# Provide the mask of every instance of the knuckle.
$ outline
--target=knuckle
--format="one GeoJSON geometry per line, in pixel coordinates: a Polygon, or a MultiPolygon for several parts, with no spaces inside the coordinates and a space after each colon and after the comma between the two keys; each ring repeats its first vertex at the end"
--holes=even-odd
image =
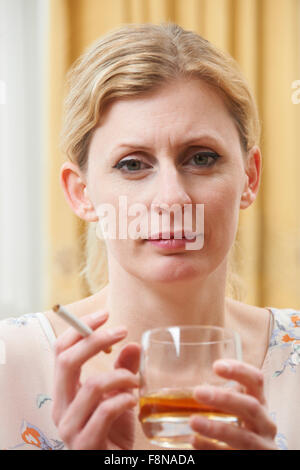
{"type": "Polygon", "coordinates": [[[103,401],[101,405],[101,414],[104,420],[105,421],[109,421],[113,416],[114,415],[118,414],[120,408],[121,409],[126,401],[128,406],[129,405],[133,403],[134,403],[134,398],[132,394],[128,393],[123,393],[117,398],[119,398],[117,402],[109,400],[103,401]]]}
{"type": "Polygon", "coordinates": [[[224,401],[224,403],[231,403],[235,396],[234,391],[232,390],[228,390],[224,389],[223,391],[222,389],[222,401],[224,401]]]}
{"type": "Polygon", "coordinates": [[[61,342],[57,339],[54,344],[54,352],[55,356],[58,356],[62,351],[63,350],[61,342]]]}
{"type": "Polygon", "coordinates": [[[67,352],[63,352],[59,354],[57,359],[58,361],[59,366],[63,368],[70,368],[73,366],[73,362],[71,357],[67,352]]]}
{"type": "MultiPolygon", "coordinates": [[[[205,435],[206,433],[209,437],[210,436],[214,433],[215,430],[213,421],[209,419],[206,419],[205,424],[205,428],[204,426],[205,431],[205,435]]],[[[201,432],[200,433],[201,435],[201,432]]]]}
{"type": "Polygon", "coordinates": [[[124,394],[124,402],[126,402],[126,407],[129,408],[134,407],[137,403],[137,399],[132,393],[128,392],[129,393],[124,394]]]}
{"type": "Polygon", "coordinates": [[[93,338],[95,342],[106,342],[110,340],[113,336],[113,335],[110,329],[106,329],[102,330],[102,329],[98,331],[97,331],[93,338]]]}
{"type": "Polygon", "coordinates": [[[114,333],[109,330],[101,330],[96,334],[93,336],[92,334],[90,338],[89,338],[95,347],[98,347],[105,348],[110,346],[115,338],[116,337],[112,334],[114,333]]]}
{"type": "Polygon", "coordinates": [[[135,376],[128,370],[123,368],[120,368],[116,370],[117,373],[119,378],[122,379],[130,379],[135,376]]]}
{"type": "Polygon", "coordinates": [[[101,406],[101,413],[104,419],[110,418],[109,417],[113,411],[113,408],[110,402],[106,401],[104,401],[101,406]]]}
{"type": "Polygon", "coordinates": [[[212,437],[218,438],[221,436],[225,439],[228,434],[228,427],[229,426],[224,423],[220,422],[215,422],[212,420],[208,419],[206,425],[207,436],[212,437]]]}
{"type": "Polygon", "coordinates": [[[264,384],[264,376],[262,372],[260,371],[259,370],[257,374],[256,381],[257,385],[261,388],[263,388],[264,384]]]}
{"type": "Polygon", "coordinates": [[[89,392],[100,392],[102,388],[101,383],[98,378],[93,377],[89,377],[84,384],[84,388],[89,392]]]}
{"type": "Polygon", "coordinates": [[[277,427],[273,420],[270,421],[270,427],[269,425],[270,432],[269,430],[271,438],[274,439],[276,437],[277,433],[277,427]]]}

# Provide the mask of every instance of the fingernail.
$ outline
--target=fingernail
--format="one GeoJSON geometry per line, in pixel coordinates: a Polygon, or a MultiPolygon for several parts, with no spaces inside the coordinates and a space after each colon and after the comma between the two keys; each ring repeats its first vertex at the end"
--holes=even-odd
{"type": "Polygon", "coordinates": [[[134,396],[132,396],[131,401],[132,405],[135,406],[138,404],[138,398],[137,398],[134,396]]]}
{"type": "Polygon", "coordinates": [[[115,337],[121,337],[126,336],[127,332],[127,329],[125,327],[121,326],[121,327],[112,328],[111,331],[112,335],[115,337]]]}
{"type": "Polygon", "coordinates": [[[221,360],[219,361],[218,361],[217,365],[218,369],[220,369],[222,371],[230,373],[232,369],[231,370],[231,366],[227,361],[221,360]]]}
{"type": "Polygon", "coordinates": [[[195,393],[196,393],[196,398],[205,400],[206,401],[211,401],[213,398],[213,392],[210,388],[206,387],[208,388],[201,388],[197,389],[195,393]]]}

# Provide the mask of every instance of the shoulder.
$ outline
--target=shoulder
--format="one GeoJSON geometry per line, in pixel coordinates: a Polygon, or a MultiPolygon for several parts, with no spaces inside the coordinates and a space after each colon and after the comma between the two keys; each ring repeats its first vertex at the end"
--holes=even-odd
{"type": "Polygon", "coordinates": [[[51,350],[51,346],[42,326],[40,318],[41,314],[39,313],[30,313],[15,317],[10,317],[0,320],[0,346],[2,354],[6,358],[6,362],[13,366],[28,361],[29,364],[32,360],[36,364],[37,358],[43,356],[43,353],[49,353],[51,350]]]}
{"type": "Polygon", "coordinates": [[[293,308],[281,308],[269,307],[272,312],[274,321],[273,324],[273,329],[270,344],[272,346],[283,344],[282,345],[291,343],[300,345],[300,311],[293,308]]]}
{"type": "Polygon", "coordinates": [[[264,308],[244,303],[234,299],[226,298],[226,303],[228,310],[228,314],[231,320],[232,328],[240,330],[242,336],[245,335],[256,337],[256,340],[260,336],[263,343],[268,342],[268,337],[270,329],[272,316],[271,312],[268,308],[264,308]]]}
{"type": "Polygon", "coordinates": [[[245,303],[235,299],[228,297],[226,297],[226,308],[228,308],[230,312],[230,314],[234,316],[238,315],[242,315],[247,318],[249,317],[249,319],[255,318],[256,314],[260,317],[264,316],[265,317],[270,317],[270,312],[267,307],[261,307],[250,304],[245,303]]]}
{"type": "Polygon", "coordinates": [[[282,376],[286,379],[291,372],[294,379],[300,380],[300,311],[293,308],[278,308],[270,307],[273,314],[273,327],[269,345],[269,353],[267,362],[273,371],[272,377],[277,377],[282,376]]]}
{"type": "Polygon", "coordinates": [[[269,345],[269,335],[271,323],[271,312],[267,309],[252,305],[246,304],[235,299],[227,297],[226,300],[227,326],[238,332],[242,340],[243,356],[244,361],[258,368],[261,368],[269,345]]]}
{"type": "Polygon", "coordinates": [[[3,394],[7,397],[11,396],[16,397],[25,386],[29,385],[32,373],[39,373],[39,369],[38,364],[43,354],[41,354],[43,347],[39,337],[41,335],[40,331],[39,322],[36,314],[26,314],[21,316],[5,318],[0,321],[0,352],[1,350],[0,366],[1,400],[3,403],[3,394]]]}
{"type": "Polygon", "coordinates": [[[14,326],[18,327],[21,326],[26,325],[33,320],[37,320],[37,313],[29,313],[18,316],[14,317],[14,316],[7,317],[0,320],[0,326],[1,328],[5,328],[7,326],[14,326]]]}
{"type": "Polygon", "coordinates": [[[32,332],[39,323],[38,314],[36,313],[30,313],[15,317],[11,316],[0,320],[0,338],[6,341],[10,339],[14,341],[15,340],[19,340],[21,336],[22,338],[26,339],[26,333],[32,332]]]}
{"type": "Polygon", "coordinates": [[[34,387],[41,388],[39,393],[43,393],[44,386],[48,384],[52,379],[50,372],[54,362],[52,348],[39,319],[39,314],[27,314],[17,317],[11,317],[0,320],[0,366],[1,400],[3,403],[3,393],[7,397],[9,402],[22,402],[32,395],[34,387]]]}

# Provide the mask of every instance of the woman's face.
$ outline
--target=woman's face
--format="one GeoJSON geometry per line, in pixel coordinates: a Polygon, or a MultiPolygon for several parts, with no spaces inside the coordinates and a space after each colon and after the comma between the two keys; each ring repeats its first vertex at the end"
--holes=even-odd
{"type": "MultiPolygon", "coordinates": [[[[151,205],[166,204],[170,208],[173,204],[188,205],[204,204],[204,243],[202,249],[188,250],[181,248],[174,250],[165,250],[144,239],[117,239],[106,239],[108,256],[130,274],[145,280],[165,282],[195,278],[205,278],[224,261],[235,239],[241,199],[247,180],[245,165],[237,129],[220,96],[207,83],[194,79],[189,81],[182,80],[162,86],[159,90],[139,97],[120,99],[114,102],[107,108],[100,125],[95,131],[90,145],[86,181],[89,196],[95,208],[104,203],[114,206],[118,217],[120,196],[126,196],[127,208],[136,203],[142,203],[150,213],[151,205]]],[[[185,228],[171,225],[171,230],[185,228]]],[[[128,216],[128,223],[135,218],[128,216]]]]}

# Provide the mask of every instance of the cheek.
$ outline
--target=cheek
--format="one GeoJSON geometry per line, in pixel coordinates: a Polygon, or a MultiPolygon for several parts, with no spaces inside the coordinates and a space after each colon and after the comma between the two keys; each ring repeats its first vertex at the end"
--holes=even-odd
{"type": "Polygon", "coordinates": [[[115,264],[116,263],[122,265],[122,266],[126,266],[126,260],[127,256],[125,246],[125,242],[126,244],[127,240],[115,240],[110,238],[110,239],[105,240],[105,243],[108,263],[111,265],[111,263],[115,264]]]}
{"type": "Polygon", "coordinates": [[[225,188],[218,188],[211,196],[208,200],[206,205],[209,212],[218,216],[222,218],[225,217],[232,217],[233,212],[235,212],[236,208],[239,207],[238,198],[236,193],[232,188],[227,187],[225,188]]]}
{"type": "Polygon", "coordinates": [[[118,189],[108,185],[99,178],[99,183],[93,185],[93,192],[90,192],[92,202],[96,210],[99,220],[106,221],[105,224],[107,223],[111,224],[112,232],[115,230],[117,235],[119,232],[119,199],[120,193],[118,189]]]}
{"type": "Polygon", "coordinates": [[[219,180],[216,184],[210,186],[210,188],[205,192],[204,215],[204,223],[206,240],[213,238],[214,243],[227,245],[232,243],[236,233],[238,223],[240,200],[239,186],[235,183],[234,178],[230,179],[219,180]]]}
{"type": "Polygon", "coordinates": [[[145,268],[144,251],[141,257],[137,242],[129,238],[124,240],[113,240],[111,239],[106,241],[106,248],[109,262],[111,267],[119,265],[127,272],[134,274],[139,265],[145,268]]]}
{"type": "Polygon", "coordinates": [[[219,215],[223,214],[231,214],[237,207],[239,208],[241,192],[240,194],[240,178],[233,174],[233,175],[228,174],[222,177],[217,178],[210,184],[206,185],[203,189],[203,199],[205,202],[205,206],[209,211],[211,213],[215,213],[219,215]]]}

